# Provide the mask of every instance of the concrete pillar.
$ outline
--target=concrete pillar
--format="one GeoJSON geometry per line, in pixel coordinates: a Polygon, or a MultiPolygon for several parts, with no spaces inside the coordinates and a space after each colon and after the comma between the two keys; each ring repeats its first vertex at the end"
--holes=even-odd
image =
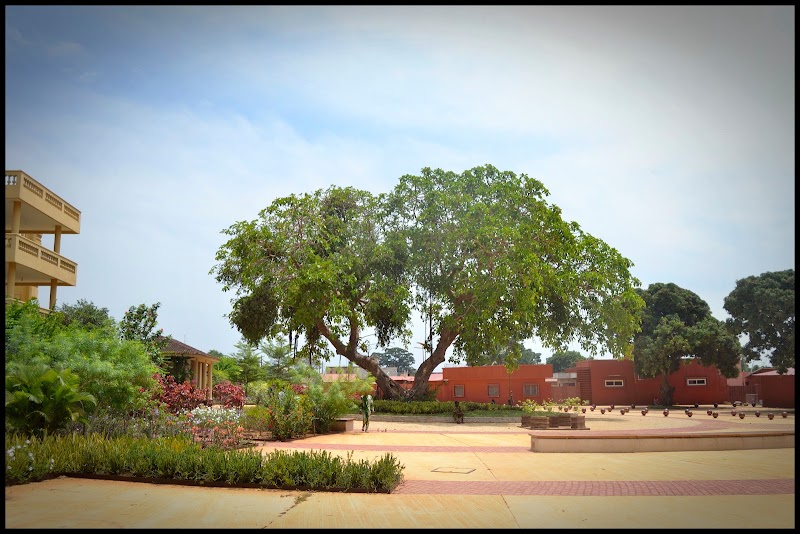
{"type": "Polygon", "coordinates": [[[54,252],[60,254],[60,248],[62,232],[62,226],[56,225],[55,229],[54,242],[54,252]]]}
{"type": "Polygon", "coordinates": [[[6,297],[14,298],[16,286],[15,282],[16,278],[16,262],[8,262],[6,269],[6,297]]]}
{"type": "Polygon", "coordinates": [[[13,204],[12,215],[12,224],[11,233],[16,234],[20,233],[22,204],[21,200],[15,200],[13,204]]]}
{"type": "Polygon", "coordinates": [[[208,398],[211,399],[213,395],[213,364],[207,363],[207,367],[208,389],[208,398]]]}
{"type": "Polygon", "coordinates": [[[57,285],[57,280],[51,278],[50,288],[49,309],[54,310],[56,305],[57,285]]]}

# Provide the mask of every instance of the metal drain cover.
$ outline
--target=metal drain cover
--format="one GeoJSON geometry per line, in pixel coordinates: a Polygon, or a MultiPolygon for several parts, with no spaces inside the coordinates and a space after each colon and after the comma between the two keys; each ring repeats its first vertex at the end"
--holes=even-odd
{"type": "Polygon", "coordinates": [[[467,474],[472,472],[476,469],[471,468],[447,467],[438,467],[432,470],[432,472],[448,473],[452,473],[467,474]]]}

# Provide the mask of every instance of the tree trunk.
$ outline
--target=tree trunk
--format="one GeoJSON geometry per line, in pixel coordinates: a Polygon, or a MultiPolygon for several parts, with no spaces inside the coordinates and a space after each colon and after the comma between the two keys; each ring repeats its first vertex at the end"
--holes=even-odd
{"type": "Polygon", "coordinates": [[[671,386],[668,381],[668,374],[662,374],[662,383],[660,389],[661,397],[661,401],[662,405],[667,406],[671,406],[673,401],[673,393],[675,388],[671,386]]]}
{"type": "Polygon", "coordinates": [[[354,322],[351,328],[350,342],[347,346],[337,337],[333,335],[325,323],[320,319],[316,324],[320,334],[332,344],[338,354],[343,356],[356,365],[372,374],[376,379],[377,387],[381,394],[382,398],[389,400],[418,400],[423,399],[427,396],[429,379],[434,369],[445,360],[446,351],[457,337],[458,332],[454,330],[445,330],[440,337],[437,345],[430,358],[424,361],[415,374],[414,385],[410,391],[406,390],[393,380],[381,369],[377,359],[358,353],[355,342],[358,338],[358,332],[354,322]]]}

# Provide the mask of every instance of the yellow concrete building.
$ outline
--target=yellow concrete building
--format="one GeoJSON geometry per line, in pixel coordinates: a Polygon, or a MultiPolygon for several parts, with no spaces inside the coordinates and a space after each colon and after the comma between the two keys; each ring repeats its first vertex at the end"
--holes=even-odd
{"type": "Polygon", "coordinates": [[[7,303],[11,299],[26,301],[39,297],[39,287],[46,286],[50,288],[49,309],[55,309],[58,286],[75,286],[77,279],[77,263],[60,254],[62,234],[80,234],[80,211],[21,170],[5,170],[5,235],[6,239],[5,260],[5,294],[7,303]],[[54,235],[52,250],[43,245],[42,239],[43,234],[54,235]]]}

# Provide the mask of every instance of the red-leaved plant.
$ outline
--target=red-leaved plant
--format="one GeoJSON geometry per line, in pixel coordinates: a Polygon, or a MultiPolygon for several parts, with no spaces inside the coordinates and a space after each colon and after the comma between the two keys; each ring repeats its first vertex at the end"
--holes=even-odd
{"type": "Polygon", "coordinates": [[[213,386],[213,398],[216,400],[226,408],[241,408],[244,406],[246,398],[243,389],[240,385],[235,385],[228,381],[223,381],[213,386]]]}
{"type": "Polygon", "coordinates": [[[153,376],[160,386],[154,390],[153,397],[156,400],[164,403],[170,412],[177,414],[183,410],[192,410],[207,403],[207,394],[206,390],[197,388],[194,382],[186,381],[182,383],[176,383],[175,378],[169,375],[163,377],[158,373],[153,376]]]}

